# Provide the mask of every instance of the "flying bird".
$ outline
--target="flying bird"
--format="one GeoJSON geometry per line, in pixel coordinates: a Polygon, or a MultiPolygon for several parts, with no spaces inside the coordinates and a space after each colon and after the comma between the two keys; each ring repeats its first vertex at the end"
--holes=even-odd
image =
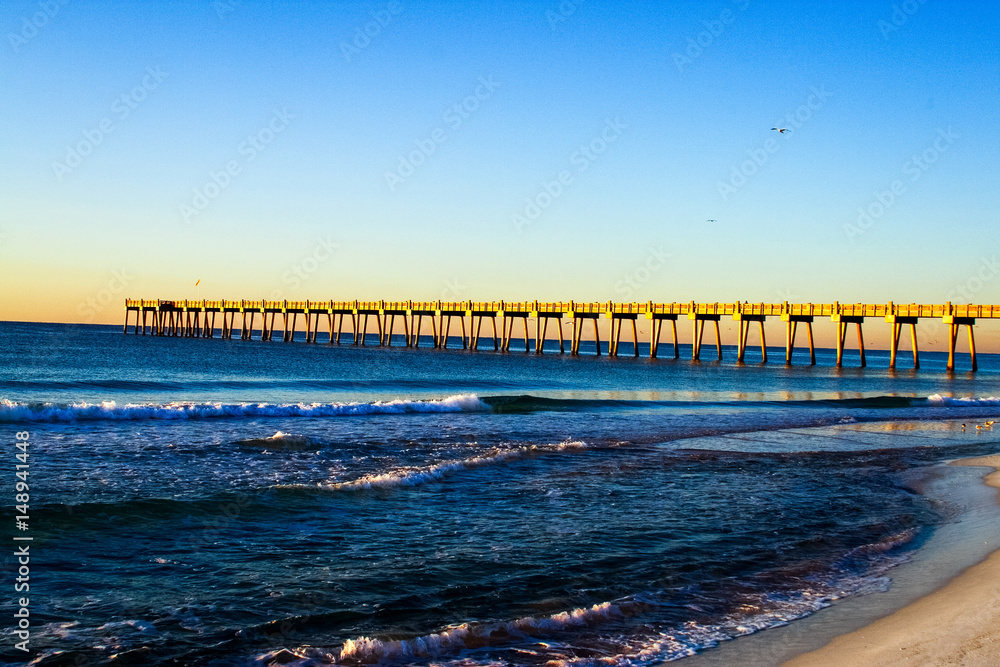
{"type": "Polygon", "coordinates": [[[783,128],[773,127],[772,130],[779,131],[779,133],[784,133],[788,131],[791,131],[787,128],[783,128]]]}
{"type": "Polygon", "coordinates": [[[708,223],[715,223],[718,221],[714,219],[709,219],[705,221],[708,223]]]}

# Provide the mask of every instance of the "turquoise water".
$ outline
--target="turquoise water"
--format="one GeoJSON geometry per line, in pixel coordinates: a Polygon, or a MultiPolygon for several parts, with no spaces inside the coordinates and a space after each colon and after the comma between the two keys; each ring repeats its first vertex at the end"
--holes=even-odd
{"type": "MultiPolygon", "coordinates": [[[[925,354],[921,372],[887,370],[884,355],[871,353],[868,369],[834,369],[831,351],[820,351],[818,366],[736,365],[732,349],[721,362],[333,346],[123,335],[118,327],[0,323],[0,424],[32,433],[32,657],[39,664],[264,665],[273,660],[293,664],[654,664],[807,615],[835,600],[884,588],[894,566],[906,560],[951,513],[906,487],[901,474],[915,466],[999,449],[992,430],[973,428],[1000,413],[1000,359],[983,354],[978,374],[944,374],[944,355],[925,354]]],[[[25,656],[4,647],[3,660],[20,665],[25,656]]]]}

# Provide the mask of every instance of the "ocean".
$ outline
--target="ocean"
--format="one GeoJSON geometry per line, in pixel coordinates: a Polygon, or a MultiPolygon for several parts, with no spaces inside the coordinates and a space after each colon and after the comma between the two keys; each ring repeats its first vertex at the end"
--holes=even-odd
{"type": "MultiPolygon", "coordinates": [[[[1000,440],[984,422],[1000,414],[1000,355],[981,354],[979,373],[945,373],[945,354],[922,353],[922,370],[888,370],[887,353],[869,352],[866,370],[849,351],[843,369],[834,368],[834,351],[819,349],[817,367],[800,351],[792,364],[758,362],[759,350],[750,349],[742,367],[729,347],[722,362],[666,359],[597,356],[585,345],[580,356],[337,345],[123,335],[119,326],[0,323],[0,418],[7,446],[9,497],[14,497],[15,432],[30,433],[30,653],[17,651],[11,622],[0,660],[9,665],[295,665],[360,664],[477,665],[651,665],[684,658],[890,587],[893,575],[941,528],[960,519],[960,509],[924,496],[912,482],[917,472],[949,460],[998,452],[1000,440]]],[[[11,583],[18,567],[11,547],[1,561],[11,583]]]]}

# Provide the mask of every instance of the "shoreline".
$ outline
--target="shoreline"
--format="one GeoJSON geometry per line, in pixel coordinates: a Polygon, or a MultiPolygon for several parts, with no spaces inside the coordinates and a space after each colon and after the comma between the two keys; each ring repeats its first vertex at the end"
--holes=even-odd
{"type": "MultiPolygon", "coordinates": [[[[965,569],[942,587],[889,615],[852,632],[838,636],[821,648],[801,655],[784,663],[788,667],[800,667],[888,665],[995,665],[1000,654],[1000,550],[994,550],[986,559],[965,569]]],[[[1000,489],[1000,454],[952,461],[949,465],[967,467],[993,467],[994,471],[983,476],[984,485],[1000,489]]]]}
{"type": "MultiPolygon", "coordinates": [[[[948,648],[934,655],[899,649],[898,644],[887,650],[888,632],[899,632],[900,641],[910,640],[909,646],[921,640],[934,647],[941,636],[953,633],[952,629],[929,617],[925,627],[918,627],[911,618],[898,619],[900,614],[919,604],[932,608],[941,604],[934,597],[959,581],[971,581],[971,589],[981,588],[982,580],[998,583],[974,597],[962,592],[949,597],[958,618],[970,607],[987,609],[992,603],[999,617],[995,620],[983,619],[981,624],[991,632],[1000,626],[1000,539],[995,528],[1000,520],[1000,454],[943,462],[910,470],[904,483],[931,501],[962,509],[958,515],[938,527],[932,537],[913,554],[912,559],[888,572],[893,584],[886,591],[843,598],[808,616],[729,641],[683,659],[691,667],[728,667],[736,663],[749,667],[784,665],[791,667],[828,667],[844,665],[921,665],[958,664],[948,648]],[[975,570],[989,562],[993,564],[992,574],[975,570]],[[984,473],[983,466],[995,469],[984,473]],[[895,630],[885,627],[893,622],[895,630]]],[[[960,664],[995,665],[1000,644],[985,650],[987,658],[960,664]]]]}

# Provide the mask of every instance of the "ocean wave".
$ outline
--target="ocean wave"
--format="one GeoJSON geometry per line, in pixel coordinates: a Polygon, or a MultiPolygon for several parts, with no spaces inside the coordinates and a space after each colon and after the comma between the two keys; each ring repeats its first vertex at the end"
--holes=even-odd
{"type": "Polygon", "coordinates": [[[129,404],[119,405],[115,402],[58,404],[50,403],[22,403],[0,398],[0,423],[35,422],[65,422],[119,420],[162,420],[269,417],[328,417],[391,414],[489,411],[490,407],[474,394],[462,394],[436,400],[397,400],[380,402],[270,404],[266,403],[240,403],[236,404],[175,402],[164,404],[129,404]]]}
{"type": "Polygon", "coordinates": [[[841,562],[847,562],[853,559],[868,559],[879,556],[885,553],[905,545],[913,541],[919,533],[919,530],[915,528],[910,528],[898,533],[890,535],[877,542],[863,545],[850,550],[844,557],[841,562]]]}
{"type": "MultiPolygon", "coordinates": [[[[662,602],[635,597],[562,612],[546,617],[526,617],[510,621],[476,624],[464,623],[439,632],[403,640],[383,640],[363,636],[347,640],[339,650],[332,648],[304,647],[293,650],[284,649],[259,656],[254,664],[263,666],[281,664],[291,667],[315,667],[319,665],[353,665],[368,664],[397,665],[455,655],[471,649],[510,646],[529,638],[556,636],[566,632],[589,630],[598,636],[591,638],[605,651],[613,647],[613,654],[579,657],[579,652],[564,641],[543,644],[532,652],[536,662],[555,667],[581,667],[596,666],[633,667],[654,665],[690,657],[726,641],[792,622],[827,607],[841,597],[887,589],[888,579],[883,576],[854,580],[848,590],[834,590],[822,585],[807,588],[790,595],[745,595],[739,610],[713,623],[688,622],[658,631],[648,627],[628,636],[601,636],[601,626],[626,620],[658,607],[662,602]]],[[[432,664],[472,666],[498,664],[465,658],[458,661],[432,664]]],[[[594,652],[583,647],[585,654],[594,652]]]]}
{"type": "Polygon", "coordinates": [[[366,475],[357,479],[343,482],[325,483],[313,486],[299,484],[293,485],[282,485],[277,488],[289,489],[335,491],[351,491],[398,487],[411,487],[438,480],[450,473],[525,458],[533,455],[570,450],[584,449],[588,445],[579,441],[567,441],[553,445],[538,445],[522,446],[505,450],[494,449],[490,452],[472,457],[447,461],[427,466],[403,468],[382,473],[366,475]]]}
{"type": "Polygon", "coordinates": [[[263,438],[250,438],[237,441],[235,444],[246,447],[255,447],[275,449],[300,449],[311,446],[314,442],[307,436],[285,433],[279,430],[274,435],[263,438]]]}
{"type": "Polygon", "coordinates": [[[464,623],[439,632],[403,640],[382,640],[366,637],[347,640],[340,650],[308,647],[293,652],[286,649],[265,654],[257,658],[256,665],[268,665],[280,660],[292,667],[321,664],[339,664],[404,663],[409,660],[430,658],[467,649],[509,643],[512,639],[547,635],[570,629],[588,627],[638,614],[649,606],[637,600],[626,599],[614,602],[605,602],[558,613],[545,617],[525,617],[510,621],[500,621],[489,623],[464,623]]]}
{"type": "Polygon", "coordinates": [[[923,400],[905,396],[894,396],[888,395],[853,398],[775,398],[768,400],[733,400],[728,392],[715,392],[716,399],[697,398],[673,400],[552,398],[528,394],[485,396],[481,399],[497,413],[566,412],[588,412],[606,410],[664,408],[776,406],[794,408],[828,407],[874,409],[899,409],[921,405],[923,400]]]}
{"type": "Polygon", "coordinates": [[[483,396],[481,400],[497,413],[564,412],[589,412],[610,409],[614,410],[629,409],[713,407],[751,407],[758,406],[792,408],[827,408],[879,410],[950,406],[961,407],[987,407],[1000,406],[1000,398],[995,397],[967,398],[955,398],[934,394],[925,398],[917,397],[886,395],[845,398],[826,397],[773,399],[769,400],[731,400],[725,392],[718,392],[716,400],[651,400],[551,398],[527,394],[483,396]]]}
{"type": "Polygon", "coordinates": [[[631,667],[654,665],[691,656],[722,642],[783,625],[812,614],[845,597],[889,589],[888,570],[908,560],[908,555],[898,550],[913,541],[917,531],[906,530],[849,551],[829,570],[801,578],[798,590],[743,592],[736,594],[733,608],[712,621],[691,621],[659,628],[647,621],[623,635],[620,624],[630,618],[677,605],[670,591],[643,593],[541,617],[531,616],[509,621],[466,623],[447,627],[441,631],[407,639],[386,640],[363,636],[346,640],[340,649],[303,646],[293,651],[285,648],[258,656],[253,664],[261,666],[316,667],[320,665],[403,664],[434,659],[434,664],[471,666],[499,664],[495,661],[479,662],[469,656],[441,663],[437,659],[487,647],[514,647],[525,640],[577,632],[586,633],[582,654],[573,647],[576,641],[532,642],[532,650],[519,652],[532,654],[532,663],[564,667],[583,667],[593,665],[631,667]],[[604,625],[619,624],[609,635],[604,625]]]}
{"type": "MultiPolygon", "coordinates": [[[[457,394],[442,399],[377,401],[373,402],[293,403],[215,402],[127,403],[120,405],[114,401],[95,403],[30,403],[0,399],[0,423],[35,422],[64,422],[118,420],[160,420],[273,417],[328,417],[362,415],[489,411],[495,413],[549,411],[589,412],[605,409],[647,409],[651,407],[748,406],[759,404],[754,402],[712,401],[669,401],[578,399],[555,399],[529,395],[480,397],[476,394],[457,394]]],[[[837,406],[843,408],[863,408],[952,407],[967,408],[1000,406],[1000,397],[956,398],[934,394],[923,399],[891,396],[884,396],[856,399],[832,399],[764,401],[767,405],[789,407],[837,406]]]]}
{"type": "MultiPolygon", "coordinates": [[[[295,650],[282,649],[258,656],[254,664],[264,666],[281,664],[290,667],[315,667],[319,665],[357,665],[366,664],[399,665],[457,654],[470,649],[510,646],[530,638],[549,637],[575,631],[600,632],[601,626],[622,621],[654,609],[664,603],[656,600],[635,596],[610,602],[604,602],[543,617],[525,617],[514,620],[485,623],[464,623],[433,633],[408,639],[386,640],[362,636],[345,641],[341,648],[302,647],[295,650]]],[[[730,639],[788,623],[827,606],[839,596],[829,592],[805,590],[794,596],[755,596],[746,598],[744,607],[755,611],[733,614],[715,623],[698,623],[693,621],[659,631],[648,628],[630,636],[604,637],[597,640],[605,651],[613,646],[613,654],[583,658],[566,642],[543,643],[534,652],[534,662],[560,667],[598,665],[632,666],[657,664],[690,656],[730,639]]],[[[465,658],[461,662],[444,664],[480,665],[487,664],[465,658]]]]}
{"type": "Polygon", "coordinates": [[[996,397],[983,397],[979,398],[973,397],[963,397],[957,398],[935,394],[928,397],[926,400],[929,405],[936,406],[959,407],[987,407],[1000,406],[1000,398],[996,397]]]}

